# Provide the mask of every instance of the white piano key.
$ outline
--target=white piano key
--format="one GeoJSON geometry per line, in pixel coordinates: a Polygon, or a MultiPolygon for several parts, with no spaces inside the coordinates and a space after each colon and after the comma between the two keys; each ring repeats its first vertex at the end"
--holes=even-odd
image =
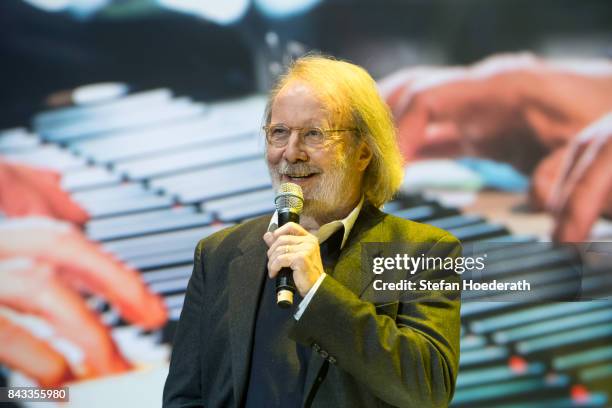
{"type": "Polygon", "coordinates": [[[121,176],[105,168],[95,167],[87,167],[80,170],[67,173],[62,177],[61,183],[63,188],[69,191],[113,184],[118,184],[121,180],[121,176]]]}
{"type": "Polygon", "coordinates": [[[83,168],[86,164],[86,160],[80,157],[75,156],[66,150],[54,145],[41,145],[35,148],[19,151],[8,152],[3,154],[6,159],[20,162],[25,164],[52,169],[60,172],[64,172],[83,168]]]}
{"type": "Polygon", "coordinates": [[[490,346],[479,349],[465,351],[461,353],[460,365],[461,367],[473,365],[477,364],[488,363],[494,361],[498,361],[505,358],[509,355],[509,351],[506,347],[498,346],[490,346]]]}
{"type": "Polygon", "coordinates": [[[193,214],[196,212],[196,208],[191,206],[184,206],[186,207],[181,207],[157,210],[143,212],[134,214],[122,215],[99,219],[90,220],[85,227],[88,234],[97,234],[127,225],[135,225],[158,221],[161,219],[163,220],[187,214],[193,214]]]}
{"type": "Polygon", "coordinates": [[[185,99],[178,99],[169,104],[152,109],[141,109],[135,110],[129,114],[96,118],[89,121],[71,121],[61,126],[49,129],[42,128],[38,130],[43,138],[50,141],[63,142],[82,137],[91,137],[101,133],[140,126],[153,126],[158,123],[162,123],[168,121],[176,121],[203,114],[205,110],[205,105],[200,103],[194,103],[185,99]]]}
{"type": "Polygon", "coordinates": [[[212,120],[221,123],[232,125],[240,123],[262,123],[267,99],[267,95],[266,94],[255,95],[212,103],[209,106],[208,114],[212,120]]]}
{"type": "Polygon", "coordinates": [[[275,191],[271,188],[244,193],[239,195],[210,200],[207,201],[201,205],[201,209],[206,212],[219,213],[226,209],[233,209],[237,207],[244,207],[253,203],[263,203],[267,202],[273,209],[274,203],[275,191]]]}
{"type": "Polygon", "coordinates": [[[142,278],[144,282],[148,284],[150,283],[174,279],[179,278],[188,278],[192,275],[192,271],[193,267],[190,265],[188,266],[181,266],[177,267],[165,268],[157,270],[147,271],[142,273],[142,278]]]}
{"type": "Polygon", "coordinates": [[[41,143],[36,134],[30,133],[26,128],[16,128],[12,129],[8,129],[0,131],[0,152],[5,153],[17,150],[23,150],[37,147],[41,143]]]}
{"type": "Polygon", "coordinates": [[[161,295],[175,293],[180,292],[185,293],[189,279],[189,277],[179,277],[177,278],[168,280],[153,282],[149,284],[149,289],[153,292],[161,295]]]}
{"type": "Polygon", "coordinates": [[[204,145],[197,147],[194,146],[181,151],[119,163],[114,167],[116,171],[134,180],[139,180],[161,175],[174,173],[193,168],[208,166],[252,158],[259,158],[263,157],[263,144],[254,139],[249,139],[215,146],[204,145]]]}
{"type": "Polygon", "coordinates": [[[90,204],[84,207],[92,217],[103,217],[122,214],[170,207],[174,202],[173,198],[166,196],[162,196],[153,195],[146,197],[137,197],[130,199],[119,200],[110,202],[109,200],[102,201],[98,204],[90,204]]]}
{"type": "Polygon", "coordinates": [[[168,309],[181,309],[183,305],[185,296],[184,294],[176,294],[178,295],[173,295],[164,297],[164,300],[168,309]]]}
{"type": "Polygon", "coordinates": [[[162,254],[159,250],[154,253],[139,257],[127,259],[125,262],[130,266],[136,269],[158,268],[173,265],[193,263],[193,249],[185,249],[162,254]]]}
{"type": "Polygon", "coordinates": [[[122,259],[128,259],[132,257],[138,257],[153,253],[160,250],[172,251],[187,248],[191,249],[193,255],[197,242],[201,239],[219,230],[228,226],[228,224],[217,224],[208,226],[155,234],[141,237],[129,238],[108,242],[103,244],[103,248],[107,251],[115,254],[122,259]]]}
{"type": "Polygon", "coordinates": [[[218,166],[207,169],[188,172],[181,174],[150,179],[150,185],[154,188],[159,188],[169,194],[176,195],[182,203],[187,203],[205,200],[264,188],[271,185],[268,170],[262,157],[237,163],[218,166]]]}
{"type": "Polygon", "coordinates": [[[218,219],[224,222],[236,222],[246,220],[264,214],[272,214],[275,209],[273,205],[270,202],[267,201],[263,202],[253,202],[243,206],[224,209],[217,214],[218,219]]]}
{"type": "Polygon", "coordinates": [[[470,329],[474,332],[484,334],[520,325],[533,323],[537,321],[554,320],[560,317],[573,314],[605,307],[612,306],[612,302],[596,301],[588,302],[569,302],[557,303],[540,306],[534,306],[528,309],[519,311],[501,314],[501,313],[494,316],[473,321],[470,325],[470,329]]]}
{"type": "Polygon", "coordinates": [[[85,205],[95,205],[96,202],[107,200],[111,200],[115,201],[135,197],[141,197],[145,195],[151,196],[152,192],[145,189],[142,183],[128,182],[122,182],[121,184],[74,192],[71,196],[76,201],[85,205]]]}
{"type": "Polygon", "coordinates": [[[100,241],[147,234],[190,227],[208,225],[212,223],[213,219],[212,215],[201,213],[196,213],[192,214],[176,214],[174,215],[162,217],[144,222],[131,222],[111,227],[95,228],[92,230],[88,230],[88,235],[92,238],[100,241]]]}
{"type": "Polygon", "coordinates": [[[493,340],[499,344],[505,344],[510,342],[514,342],[538,336],[557,333],[561,327],[565,330],[592,325],[596,323],[604,323],[612,320],[612,309],[603,309],[596,311],[567,316],[551,321],[545,322],[539,321],[535,323],[497,332],[493,334],[493,340]]]}
{"type": "Polygon", "coordinates": [[[37,114],[33,119],[33,123],[36,128],[47,127],[51,127],[64,121],[69,121],[86,120],[92,117],[110,115],[115,114],[119,112],[128,113],[135,109],[141,109],[166,104],[172,100],[172,93],[169,89],[161,88],[148,91],[134,93],[118,99],[96,104],[82,105],[73,106],[45,111],[37,114]]]}
{"type": "Polygon", "coordinates": [[[233,126],[214,124],[207,115],[177,122],[167,122],[152,128],[137,129],[117,132],[109,132],[98,138],[77,140],[69,144],[69,148],[75,152],[83,155],[100,163],[108,163],[142,157],[148,157],[152,154],[179,150],[187,146],[202,144],[214,144],[241,138],[260,138],[259,124],[242,122],[233,126]]]}

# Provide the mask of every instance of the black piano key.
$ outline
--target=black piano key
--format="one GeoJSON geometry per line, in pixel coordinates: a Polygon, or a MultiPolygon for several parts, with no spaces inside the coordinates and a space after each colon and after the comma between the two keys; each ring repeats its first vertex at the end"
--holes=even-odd
{"type": "Polygon", "coordinates": [[[476,224],[455,228],[449,228],[449,232],[451,233],[461,241],[466,242],[473,241],[479,239],[502,236],[508,234],[508,230],[504,227],[500,225],[485,223],[476,224]]]}
{"type": "Polygon", "coordinates": [[[457,228],[480,223],[486,221],[481,217],[473,215],[455,215],[447,217],[437,218],[426,222],[439,228],[446,229],[457,228]]]}

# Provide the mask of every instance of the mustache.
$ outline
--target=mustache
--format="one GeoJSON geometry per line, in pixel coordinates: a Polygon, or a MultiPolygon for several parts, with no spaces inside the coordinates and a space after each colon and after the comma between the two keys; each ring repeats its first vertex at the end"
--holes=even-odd
{"type": "Polygon", "coordinates": [[[320,168],[316,166],[306,163],[300,162],[291,164],[287,162],[281,162],[276,168],[277,172],[282,175],[303,174],[309,174],[320,173],[322,172],[320,168]]]}

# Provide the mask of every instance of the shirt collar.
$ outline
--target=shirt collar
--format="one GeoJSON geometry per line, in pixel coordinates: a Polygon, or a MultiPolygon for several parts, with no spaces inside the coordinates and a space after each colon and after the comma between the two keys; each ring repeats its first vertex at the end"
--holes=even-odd
{"type": "MultiPolygon", "coordinates": [[[[318,231],[314,234],[318,239],[320,244],[327,240],[331,235],[342,227],[344,227],[343,239],[340,247],[342,249],[354,225],[363,205],[364,197],[362,196],[361,200],[355,208],[344,218],[340,220],[335,220],[321,226],[318,231]]],[[[272,231],[276,229],[278,224],[278,212],[275,211],[271,219],[268,229],[268,231],[272,231]]]]}

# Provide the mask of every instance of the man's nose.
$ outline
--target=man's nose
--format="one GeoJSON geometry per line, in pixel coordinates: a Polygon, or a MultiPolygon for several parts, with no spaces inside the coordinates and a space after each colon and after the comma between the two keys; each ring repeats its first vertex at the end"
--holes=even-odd
{"type": "Polygon", "coordinates": [[[284,157],[288,162],[293,163],[299,161],[307,161],[308,157],[307,153],[301,137],[297,130],[292,130],[290,137],[283,153],[284,157]]]}

